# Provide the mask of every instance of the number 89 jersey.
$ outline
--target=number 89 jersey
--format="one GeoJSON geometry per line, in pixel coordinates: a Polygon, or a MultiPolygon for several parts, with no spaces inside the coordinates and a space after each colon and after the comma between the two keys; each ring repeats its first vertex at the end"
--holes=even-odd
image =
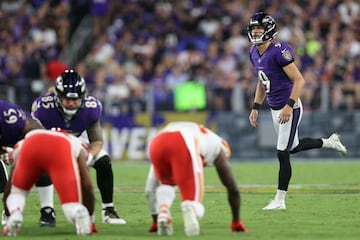
{"type": "Polygon", "coordinates": [[[65,117],[58,107],[55,97],[54,93],[51,93],[40,97],[35,100],[32,105],[32,116],[40,121],[43,126],[47,129],[50,129],[54,127],[61,128],[74,135],[77,136],[81,135],[82,132],[87,130],[92,125],[100,120],[102,112],[102,106],[99,100],[91,96],[87,96],[78,112],[70,119],[66,119],[65,117]]]}

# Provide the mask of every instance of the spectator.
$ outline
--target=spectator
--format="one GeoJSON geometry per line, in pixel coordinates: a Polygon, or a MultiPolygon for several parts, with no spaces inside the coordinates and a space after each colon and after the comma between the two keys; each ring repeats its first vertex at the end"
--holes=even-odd
{"type": "MultiPolygon", "coordinates": [[[[23,68],[16,70],[16,66],[22,65],[25,58],[20,50],[19,57],[15,58],[8,52],[18,45],[22,49],[33,40],[31,34],[43,36],[43,32],[40,28],[41,24],[48,29],[50,40],[48,44],[55,45],[57,55],[61,56],[62,49],[68,46],[69,39],[83,17],[88,14],[93,17],[94,24],[91,50],[83,49],[87,56],[84,60],[79,60],[74,67],[86,63],[92,73],[86,78],[91,80],[100,65],[121,65],[128,62],[138,66],[140,74],[135,77],[140,81],[146,94],[151,88],[151,83],[158,65],[163,65],[167,74],[175,59],[185,70],[206,62],[209,75],[216,75],[216,68],[224,46],[230,44],[237,59],[236,70],[242,72],[247,64],[247,54],[249,46],[244,40],[247,36],[242,26],[245,26],[252,13],[260,9],[273,14],[279,24],[283,25],[277,37],[287,39],[294,46],[295,54],[302,58],[302,71],[315,63],[316,56],[321,53],[325,70],[318,65],[314,68],[315,73],[323,71],[322,77],[330,84],[339,80],[342,65],[356,58],[359,54],[359,41],[357,37],[359,17],[359,2],[352,0],[321,0],[304,2],[291,0],[282,3],[278,1],[176,1],[144,1],[140,4],[136,1],[129,1],[126,5],[119,1],[102,0],[98,1],[23,1],[1,1],[2,10],[0,32],[0,43],[4,44],[0,55],[0,82],[14,86],[24,74],[23,68]],[[338,56],[337,49],[346,49],[347,55],[338,56]],[[335,72],[329,67],[336,66],[335,72]]],[[[208,89],[212,88],[213,82],[210,78],[206,84],[208,89]]],[[[36,48],[43,51],[43,46],[37,44],[36,48]]],[[[233,65],[224,64],[225,68],[233,65]]]]}
{"type": "Polygon", "coordinates": [[[359,17],[360,13],[360,4],[357,2],[353,0],[343,0],[343,2],[339,4],[338,9],[341,18],[341,22],[345,25],[350,25],[355,22],[356,22],[359,17]]]}
{"type": "Polygon", "coordinates": [[[129,111],[129,106],[128,102],[130,95],[130,89],[128,83],[126,82],[124,69],[120,66],[118,66],[113,69],[112,76],[111,84],[107,86],[106,90],[106,94],[110,102],[109,107],[113,110],[109,110],[114,114],[125,113],[129,111]]]}

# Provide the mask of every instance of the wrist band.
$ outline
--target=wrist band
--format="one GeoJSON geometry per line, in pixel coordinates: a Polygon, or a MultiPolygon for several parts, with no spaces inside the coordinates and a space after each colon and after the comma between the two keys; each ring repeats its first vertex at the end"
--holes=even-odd
{"type": "Polygon", "coordinates": [[[252,108],[253,109],[259,110],[257,109],[259,109],[261,105],[258,103],[254,102],[252,108]]]}
{"type": "Polygon", "coordinates": [[[289,99],[287,102],[287,106],[288,104],[292,109],[294,106],[295,102],[296,101],[290,98],[289,99]]]}

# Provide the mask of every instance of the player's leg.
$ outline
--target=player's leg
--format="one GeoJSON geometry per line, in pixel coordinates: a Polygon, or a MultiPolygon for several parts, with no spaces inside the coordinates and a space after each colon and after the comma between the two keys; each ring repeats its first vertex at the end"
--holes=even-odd
{"type": "MultiPolygon", "coordinates": [[[[347,154],[347,150],[345,146],[341,143],[339,134],[335,133],[334,133],[328,138],[304,138],[300,139],[298,144],[294,143],[292,146],[290,153],[292,154],[298,152],[311,149],[320,148],[326,148],[333,149],[345,155],[347,154]]],[[[302,115],[302,104],[300,100],[299,101],[299,108],[302,115]]]]}
{"type": "Polygon", "coordinates": [[[159,185],[160,183],[155,175],[153,165],[151,165],[149,171],[146,182],[145,187],[145,193],[148,205],[152,218],[152,224],[148,230],[150,232],[157,232],[157,221],[158,213],[156,197],[156,189],[159,185]]]}
{"type": "Polygon", "coordinates": [[[55,227],[56,225],[56,216],[54,208],[54,200],[53,202],[54,194],[54,188],[50,178],[47,174],[43,174],[40,178],[36,183],[36,188],[39,195],[40,203],[41,207],[40,212],[41,216],[40,217],[40,226],[43,227],[55,227]]]}
{"type": "Polygon", "coordinates": [[[4,192],[6,183],[8,179],[8,175],[6,167],[4,162],[2,161],[0,161],[0,193],[3,193],[4,192]]]}
{"type": "MultiPolygon", "coordinates": [[[[8,179],[8,175],[6,167],[3,161],[0,161],[0,193],[4,193],[5,194],[4,192],[6,188],[6,186],[8,179]]],[[[7,216],[4,209],[2,212],[2,218],[1,222],[3,226],[5,225],[7,218],[7,216]]]]}
{"type": "MultiPolygon", "coordinates": [[[[160,235],[173,235],[172,221],[170,209],[175,198],[175,189],[174,187],[175,183],[173,178],[172,159],[175,157],[171,150],[179,145],[178,140],[181,139],[181,135],[176,133],[163,133],[153,138],[149,146],[149,157],[153,165],[154,173],[159,180],[161,184],[156,188],[155,194],[156,198],[154,202],[156,202],[156,212],[158,212],[157,223],[157,233],[160,235]]],[[[180,155],[174,155],[178,157],[182,155],[180,155]]],[[[155,186],[156,184],[152,185],[155,186]]]]}
{"type": "Polygon", "coordinates": [[[336,133],[332,133],[329,138],[303,138],[299,140],[299,145],[289,152],[291,153],[291,154],[306,150],[318,148],[326,148],[333,149],[341,153],[345,156],[347,153],[347,148],[342,144],[340,139],[340,135],[336,133]]]}
{"type": "Polygon", "coordinates": [[[114,206],[113,199],[113,189],[114,179],[111,161],[110,157],[106,151],[102,149],[93,159],[90,165],[95,168],[96,172],[97,185],[99,189],[101,195],[102,201],[102,222],[110,224],[126,224],[125,220],[119,216],[114,206]]]}
{"type": "Polygon", "coordinates": [[[174,156],[182,156],[174,162],[173,168],[174,174],[174,179],[178,186],[181,194],[181,206],[184,223],[184,231],[187,236],[195,236],[200,234],[200,227],[198,219],[202,218],[205,211],[202,203],[204,191],[203,166],[199,151],[197,142],[194,138],[194,136],[184,136],[184,147],[177,146],[177,152],[174,156]]]}
{"type": "MultiPolygon", "coordinates": [[[[91,218],[94,212],[95,203],[95,199],[91,182],[91,178],[85,162],[74,159],[70,146],[69,144],[68,147],[61,149],[61,153],[56,154],[53,159],[53,163],[49,166],[47,170],[52,179],[57,192],[65,215],[73,223],[75,223],[78,235],[87,235],[92,233],[94,228],[96,230],[95,226],[92,221],[91,218]],[[67,173],[64,179],[63,172],[67,173]]],[[[62,148],[61,143],[58,143],[57,148],[62,148]]],[[[65,145],[71,143],[64,142],[65,145]]]]}
{"type": "Polygon", "coordinates": [[[8,235],[15,236],[20,229],[23,219],[22,213],[24,209],[27,195],[33,185],[39,178],[43,172],[39,166],[42,162],[33,162],[34,154],[36,154],[36,150],[33,149],[31,140],[29,138],[28,142],[24,142],[24,143],[17,159],[16,166],[12,170],[10,174],[10,179],[7,186],[10,186],[6,190],[4,195],[4,199],[9,216],[6,223],[4,227],[3,234],[8,235]]]}
{"type": "Polygon", "coordinates": [[[279,162],[278,181],[278,186],[276,194],[274,199],[270,201],[268,205],[263,208],[263,210],[279,210],[286,209],[285,203],[285,199],[291,177],[292,173],[292,168],[291,166],[289,149],[293,146],[299,144],[298,135],[298,128],[302,115],[302,108],[294,108],[292,115],[287,123],[283,124],[279,124],[278,119],[281,110],[271,110],[272,118],[273,122],[277,135],[277,157],[279,162]]]}
{"type": "Polygon", "coordinates": [[[170,209],[175,198],[175,187],[171,185],[160,184],[157,188],[156,191],[156,198],[158,199],[157,204],[158,217],[157,218],[157,233],[160,235],[172,235],[173,231],[171,213],[170,209]]]}
{"type": "Polygon", "coordinates": [[[6,204],[9,211],[10,215],[7,220],[3,230],[3,235],[14,236],[16,236],[20,230],[23,220],[23,214],[22,214],[25,206],[26,200],[27,194],[28,196],[28,191],[18,188],[13,185],[11,187],[11,191],[9,195],[6,200],[6,204]]]}

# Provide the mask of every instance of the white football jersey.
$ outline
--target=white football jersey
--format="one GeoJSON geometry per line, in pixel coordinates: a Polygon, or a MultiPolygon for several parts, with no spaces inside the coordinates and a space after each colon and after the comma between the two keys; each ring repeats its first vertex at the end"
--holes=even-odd
{"type": "Polygon", "coordinates": [[[72,135],[65,132],[61,132],[54,130],[36,129],[29,132],[25,135],[24,139],[18,142],[14,149],[16,150],[16,156],[14,153],[14,157],[17,157],[17,154],[21,147],[24,140],[25,139],[30,136],[38,134],[54,135],[60,137],[64,138],[71,142],[73,153],[75,157],[75,158],[79,157],[81,150],[81,148],[83,148],[82,142],[76,137],[72,135]]]}
{"type": "Polygon", "coordinates": [[[195,147],[197,144],[201,157],[203,158],[203,162],[205,166],[212,166],[220,153],[221,149],[223,149],[226,155],[230,158],[230,148],[226,141],[209,129],[203,126],[193,122],[171,122],[163,129],[161,131],[169,132],[178,131],[181,133],[188,147],[190,152],[194,151],[191,149],[195,141],[195,147]]]}

